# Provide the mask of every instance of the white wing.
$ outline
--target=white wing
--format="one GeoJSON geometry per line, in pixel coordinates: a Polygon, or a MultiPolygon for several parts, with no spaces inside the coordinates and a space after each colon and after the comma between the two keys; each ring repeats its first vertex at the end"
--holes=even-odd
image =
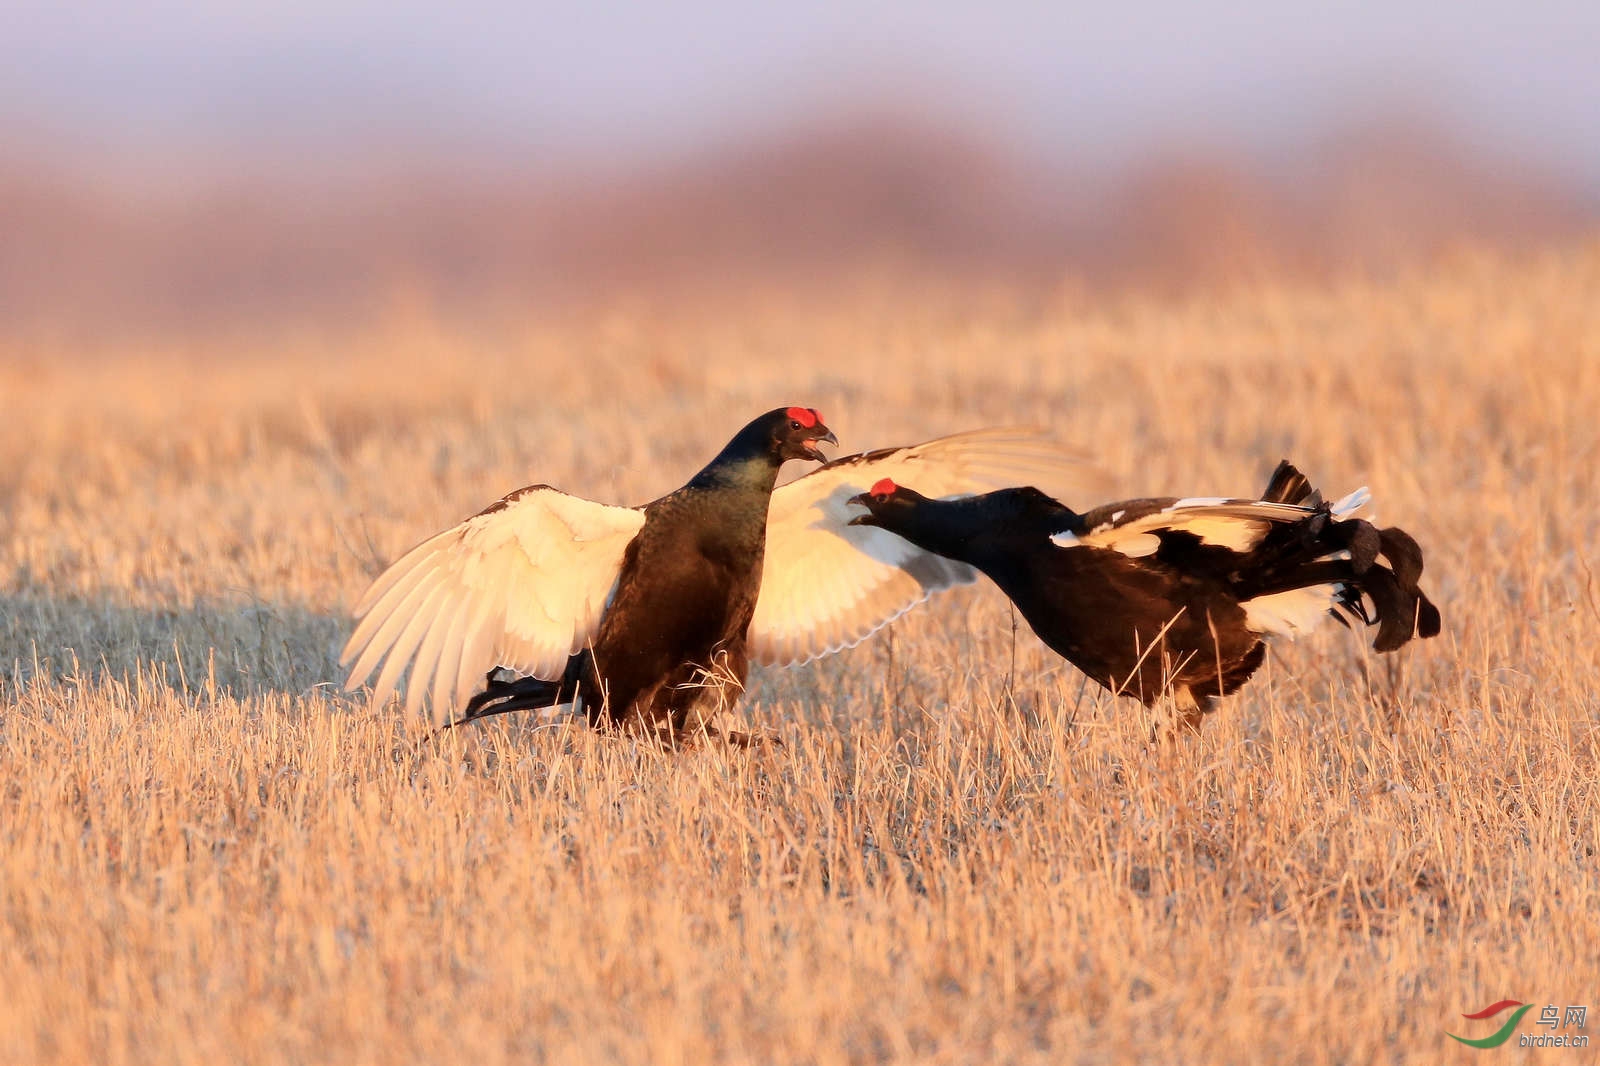
{"type": "MultiPolygon", "coordinates": [[[[1059,547],[1088,546],[1110,549],[1135,558],[1155,553],[1160,546],[1159,533],[1169,531],[1190,532],[1203,543],[1243,553],[1255,547],[1274,524],[1298,522],[1315,513],[1314,509],[1292,504],[1216,498],[1189,498],[1170,502],[1152,511],[1141,509],[1136,500],[1126,511],[1117,510],[1082,534],[1063,532],[1051,538],[1059,547]]],[[[1353,494],[1334,506],[1334,517],[1343,517],[1366,501],[1353,494]]]]}
{"type": "Polygon", "coordinates": [[[643,511],[605,505],[564,494],[547,486],[536,486],[513,493],[481,513],[413,548],[376,580],[353,612],[361,621],[343,649],[342,663],[355,662],[345,687],[356,688],[383,662],[372,696],[375,705],[385,701],[409,664],[406,709],[414,714],[431,688],[434,716],[443,720],[497,665],[550,680],[560,676],[568,658],[594,636],[617,578],[625,549],[645,521],[643,511]]]}
{"type": "Polygon", "coordinates": [[[757,660],[776,664],[799,663],[852,646],[937,591],[976,579],[971,567],[928,552],[878,527],[848,525],[850,519],[865,512],[846,503],[886,476],[933,498],[959,497],[1011,486],[1034,484],[1060,491],[1095,475],[1084,459],[1033,428],[976,430],[909,446],[842,458],[775,490],[770,503],[762,584],[748,636],[750,654],[757,660]]]}
{"type": "MultiPolygon", "coordinates": [[[[1196,536],[1201,542],[1246,554],[1262,541],[1273,525],[1299,522],[1316,513],[1316,509],[1285,503],[1217,498],[1190,498],[1173,501],[1137,501],[1111,505],[1085,517],[1093,523],[1085,533],[1061,532],[1050,539],[1063,549],[1086,546],[1110,549],[1134,558],[1150,555],[1159,550],[1161,532],[1182,531],[1196,536]]],[[[1260,633],[1294,638],[1313,629],[1333,611],[1340,610],[1345,583],[1330,582],[1257,597],[1243,602],[1248,627],[1260,633]]],[[[1329,506],[1331,517],[1343,520],[1370,502],[1368,490],[1363,487],[1329,506]]],[[[1349,558],[1349,550],[1330,551],[1327,558],[1349,558]]]]}

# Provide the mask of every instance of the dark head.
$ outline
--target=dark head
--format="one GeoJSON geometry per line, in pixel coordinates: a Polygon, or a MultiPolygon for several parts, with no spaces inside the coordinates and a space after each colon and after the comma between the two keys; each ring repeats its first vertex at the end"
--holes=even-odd
{"type": "Polygon", "coordinates": [[[970,561],[968,557],[986,527],[980,516],[971,511],[972,500],[945,500],[931,499],[888,478],[876,482],[868,492],[853,497],[847,502],[865,507],[867,513],[850,519],[850,525],[878,527],[896,535],[927,551],[964,561],[970,561]]]}
{"type": "Polygon", "coordinates": [[[1030,528],[1036,525],[1057,532],[1059,519],[1073,515],[1064,505],[1036,488],[1029,486],[1004,489],[981,495],[949,500],[934,500],[884,477],[870,491],[851,498],[848,502],[865,507],[868,513],[851,519],[851,525],[871,525],[897,530],[919,515],[931,518],[937,515],[951,522],[961,515],[980,517],[987,523],[1030,528]]]}
{"type": "Polygon", "coordinates": [[[703,486],[735,484],[762,488],[769,493],[781,465],[790,459],[826,461],[818,445],[838,442],[815,409],[795,406],[773,410],[748,423],[689,484],[703,486]]]}
{"type": "Polygon", "coordinates": [[[792,459],[827,461],[818,446],[822,443],[838,444],[836,436],[823,422],[822,417],[816,409],[793,406],[770,412],[757,422],[767,424],[772,457],[779,463],[792,459]]]}
{"type": "Polygon", "coordinates": [[[905,528],[913,521],[920,507],[933,501],[911,489],[897,485],[892,479],[882,478],[869,491],[853,497],[847,502],[867,508],[867,513],[851,518],[849,524],[856,526],[875,526],[897,532],[905,528]]]}
{"type": "Polygon", "coordinates": [[[1069,509],[1034,487],[1018,487],[952,500],[930,499],[885,477],[868,492],[852,497],[849,502],[866,508],[867,513],[851,519],[850,524],[880,527],[899,535],[925,549],[955,558],[975,562],[986,546],[994,547],[1016,536],[1048,535],[1068,526],[1073,517],[1069,509]]]}

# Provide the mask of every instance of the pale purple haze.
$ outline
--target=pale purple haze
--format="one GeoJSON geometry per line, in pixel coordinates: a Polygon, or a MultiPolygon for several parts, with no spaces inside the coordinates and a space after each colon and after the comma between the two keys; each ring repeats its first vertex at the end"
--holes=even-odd
{"type": "Polygon", "coordinates": [[[1000,127],[1025,144],[1056,155],[1114,161],[1172,142],[1235,145],[1266,153],[1292,151],[1306,136],[1400,105],[1444,125],[1455,135],[1566,173],[1592,190],[1600,185],[1600,5],[1576,0],[1422,0],[1308,5],[1257,0],[1228,4],[1141,0],[1113,4],[900,2],[752,4],[730,0],[671,4],[426,3],[365,0],[209,5],[169,2],[98,3],[6,0],[0,46],[0,122],[11,128],[126,159],[161,144],[223,155],[269,142],[452,143],[483,153],[575,155],[620,161],[688,151],[804,113],[885,99],[1000,127]]]}
{"type": "Polygon", "coordinates": [[[13,322],[195,323],[379,314],[396,290],[419,291],[468,313],[633,290],[761,278],[789,288],[848,279],[854,269],[944,278],[1202,284],[1295,271],[1381,270],[1473,243],[1524,249],[1592,234],[1600,212],[1600,2],[1440,0],[1304,5],[1278,2],[924,3],[452,4],[366,0],[84,3],[79,0],[0,0],[0,315],[13,322]]]}

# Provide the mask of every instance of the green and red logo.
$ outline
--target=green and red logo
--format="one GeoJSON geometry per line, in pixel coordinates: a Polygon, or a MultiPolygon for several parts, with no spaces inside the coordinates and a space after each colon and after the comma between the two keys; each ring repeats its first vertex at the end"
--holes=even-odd
{"type": "Polygon", "coordinates": [[[1461,1043],[1475,1048],[1486,1049],[1500,1046],[1509,1040],[1524,1015],[1532,1008],[1532,1004],[1526,1004],[1506,998],[1476,1012],[1463,1014],[1462,1017],[1472,1020],[1481,1020],[1491,1018],[1510,1008],[1517,1008],[1498,1030],[1489,1036],[1478,1039],[1471,1039],[1446,1032],[1449,1036],[1461,1043]]]}
{"type": "MultiPolygon", "coordinates": [[[[1563,1009],[1555,1003],[1550,1003],[1542,1008],[1534,1024],[1536,1032],[1519,1034],[1516,1046],[1526,1048],[1588,1048],[1590,1044],[1589,1034],[1575,1031],[1586,1027],[1588,1005],[1570,1004],[1563,1009]],[[1541,1026],[1549,1032],[1537,1032],[1541,1026]]],[[[1534,1006],[1506,998],[1473,1013],[1462,1014],[1465,1019],[1480,1021],[1493,1018],[1508,1010],[1513,1011],[1497,1031],[1488,1036],[1475,1039],[1446,1032],[1453,1039],[1470,1047],[1485,1049],[1500,1047],[1509,1041],[1526,1013],[1534,1006]]]]}

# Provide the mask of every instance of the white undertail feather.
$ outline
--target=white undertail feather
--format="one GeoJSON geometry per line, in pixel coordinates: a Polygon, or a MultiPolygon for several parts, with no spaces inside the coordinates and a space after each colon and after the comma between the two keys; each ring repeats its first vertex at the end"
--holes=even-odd
{"type": "Polygon", "coordinates": [[[1330,509],[1334,518],[1342,519],[1348,518],[1352,514],[1371,503],[1371,495],[1368,486],[1361,486],[1339,500],[1330,505],[1330,509]]]}
{"type": "Polygon", "coordinates": [[[1266,635],[1286,637],[1292,640],[1302,634],[1311,632],[1327,618],[1330,610],[1336,609],[1343,584],[1331,583],[1306,587],[1254,598],[1240,603],[1246,615],[1246,624],[1252,631],[1266,635]]]}

